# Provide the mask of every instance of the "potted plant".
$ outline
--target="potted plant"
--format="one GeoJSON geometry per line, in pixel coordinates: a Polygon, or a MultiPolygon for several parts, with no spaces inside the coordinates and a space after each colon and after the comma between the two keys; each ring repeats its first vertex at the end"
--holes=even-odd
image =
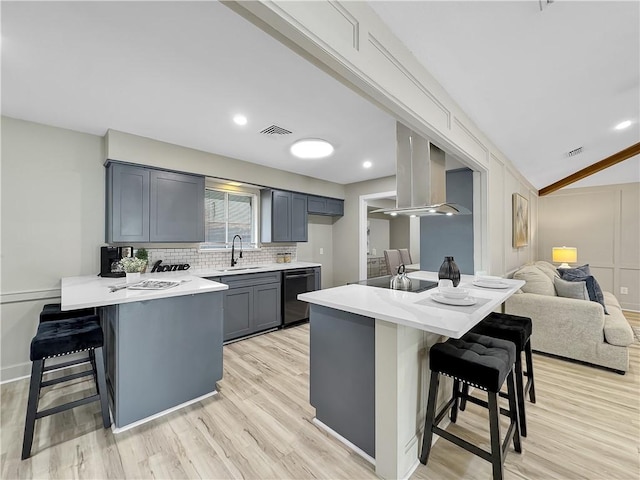
{"type": "Polygon", "coordinates": [[[135,257],[145,261],[145,267],[141,270],[141,274],[146,272],[146,268],[148,264],[148,251],[144,248],[140,248],[136,250],[135,257]]]}
{"type": "Polygon", "coordinates": [[[125,257],[120,260],[120,264],[123,270],[126,274],[126,283],[134,283],[140,280],[141,272],[145,269],[147,264],[146,260],[141,259],[136,257],[125,257]]]}

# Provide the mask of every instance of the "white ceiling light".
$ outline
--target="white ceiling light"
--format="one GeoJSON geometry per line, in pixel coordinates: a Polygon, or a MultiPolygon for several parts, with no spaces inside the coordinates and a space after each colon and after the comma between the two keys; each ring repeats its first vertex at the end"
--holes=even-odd
{"type": "Polygon", "coordinates": [[[371,167],[372,166],[372,162],[367,160],[368,161],[363,162],[362,166],[367,169],[371,167]]]}
{"type": "Polygon", "coordinates": [[[390,216],[397,216],[397,213],[396,212],[392,212],[391,214],[390,212],[390,216]]]}
{"type": "Polygon", "coordinates": [[[624,121],[615,126],[616,131],[617,130],[621,130],[627,128],[631,125],[632,122],[629,120],[625,120],[627,121],[624,121]]]}
{"type": "Polygon", "coordinates": [[[246,125],[248,121],[246,116],[240,114],[233,116],[233,121],[238,125],[242,126],[246,125]]]}
{"type": "Polygon", "coordinates": [[[327,141],[320,139],[302,139],[293,144],[290,149],[291,154],[302,159],[316,159],[328,157],[334,152],[334,147],[327,141]]]}

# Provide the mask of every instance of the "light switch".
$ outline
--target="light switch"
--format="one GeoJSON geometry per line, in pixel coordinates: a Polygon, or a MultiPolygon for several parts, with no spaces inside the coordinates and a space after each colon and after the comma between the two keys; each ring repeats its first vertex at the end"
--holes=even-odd
{"type": "Polygon", "coordinates": [[[373,256],[376,256],[377,252],[378,251],[374,248],[373,247],[372,252],[373,256]]]}
{"type": "Polygon", "coordinates": [[[323,255],[324,251],[325,250],[321,247],[319,250],[319,254],[322,255],[323,255]]]}

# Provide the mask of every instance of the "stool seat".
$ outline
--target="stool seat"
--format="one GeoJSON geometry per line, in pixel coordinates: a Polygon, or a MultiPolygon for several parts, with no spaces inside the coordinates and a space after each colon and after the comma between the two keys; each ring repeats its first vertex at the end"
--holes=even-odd
{"type": "Polygon", "coordinates": [[[31,343],[30,357],[31,361],[38,360],[67,353],[101,347],[103,343],[103,334],[97,314],[83,317],[44,322],[39,324],[37,332],[31,343]]]}
{"type": "Polygon", "coordinates": [[[511,341],[515,344],[518,352],[523,351],[532,334],[532,320],[527,317],[513,315],[493,312],[484,319],[471,330],[472,333],[489,336],[511,341]]]}
{"type": "Polygon", "coordinates": [[[515,345],[511,342],[483,335],[470,333],[461,339],[450,339],[446,342],[434,345],[430,350],[430,367],[432,371],[439,372],[491,392],[499,392],[506,378],[515,364],[516,352],[515,345]]]}
{"type": "Polygon", "coordinates": [[[60,302],[53,304],[45,304],[40,314],[40,322],[73,318],[82,317],[92,315],[95,313],[93,308],[80,309],[67,311],[62,311],[60,302]]]}

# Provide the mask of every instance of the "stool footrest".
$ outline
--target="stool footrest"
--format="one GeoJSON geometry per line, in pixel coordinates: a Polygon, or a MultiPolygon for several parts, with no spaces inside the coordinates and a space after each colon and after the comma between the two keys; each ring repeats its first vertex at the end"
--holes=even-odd
{"type": "Polygon", "coordinates": [[[87,357],[83,357],[79,359],[69,361],[55,364],[44,367],[43,372],[45,373],[54,370],[56,370],[83,363],[90,361],[90,359],[87,355],[87,357]]]}
{"type": "MultiPolygon", "coordinates": [[[[469,402],[476,404],[485,408],[488,408],[488,402],[484,401],[485,400],[478,399],[470,395],[465,395],[464,393],[460,393],[460,398],[463,398],[469,402]]],[[[500,413],[505,416],[510,417],[511,414],[510,411],[504,408],[500,407],[500,413]]],[[[505,398],[509,398],[506,395],[505,398]]]]}
{"type": "Polygon", "coordinates": [[[83,376],[93,375],[93,370],[86,370],[84,371],[68,375],[54,379],[41,382],[41,388],[71,380],[78,378],[85,377],[83,376]]]}
{"type": "Polygon", "coordinates": [[[96,394],[69,403],[50,408],[36,413],[35,419],[43,418],[47,416],[65,411],[76,407],[82,405],[96,401],[100,400],[100,395],[96,394]]]}
{"type": "Polygon", "coordinates": [[[433,432],[453,443],[459,446],[476,455],[491,463],[492,459],[491,453],[484,450],[476,446],[461,438],[450,433],[443,429],[434,425],[433,432]]]}

